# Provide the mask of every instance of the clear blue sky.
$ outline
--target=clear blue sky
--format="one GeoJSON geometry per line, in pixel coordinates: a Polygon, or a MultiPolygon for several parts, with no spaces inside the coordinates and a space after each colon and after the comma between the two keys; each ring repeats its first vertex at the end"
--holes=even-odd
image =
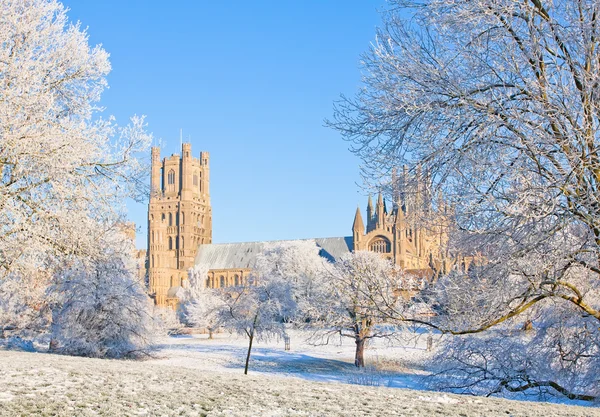
{"type": "MultiPolygon", "coordinates": [[[[91,45],[100,44],[111,54],[112,71],[108,78],[110,89],[105,91],[101,104],[106,107],[105,115],[113,115],[124,125],[131,114],[146,114],[150,132],[164,141],[163,155],[179,152],[179,128],[183,129],[184,139],[190,137],[195,157],[202,149],[211,153],[211,198],[213,210],[213,239],[214,243],[338,236],[349,236],[357,203],[364,211],[366,198],[360,188],[359,162],[336,132],[323,126],[324,119],[331,116],[333,102],[342,93],[353,95],[360,85],[359,55],[368,48],[380,23],[379,10],[385,7],[384,0],[362,1],[187,1],[162,2],[131,0],[64,0],[72,20],[79,20],[88,30],[91,45]]],[[[129,216],[141,228],[136,244],[142,249],[146,244],[146,205],[129,204],[129,216]]]]}

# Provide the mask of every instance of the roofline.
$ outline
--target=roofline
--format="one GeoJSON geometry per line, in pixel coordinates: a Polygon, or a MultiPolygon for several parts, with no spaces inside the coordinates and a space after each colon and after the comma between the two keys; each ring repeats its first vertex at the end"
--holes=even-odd
{"type": "Polygon", "coordinates": [[[332,239],[336,238],[340,239],[353,238],[352,236],[336,236],[332,237],[317,237],[313,238],[295,239],[268,240],[266,241],[255,241],[235,242],[213,243],[208,243],[200,244],[197,246],[212,246],[223,245],[251,243],[271,243],[284,242],[307,241],[321,239],[332,239]]]}

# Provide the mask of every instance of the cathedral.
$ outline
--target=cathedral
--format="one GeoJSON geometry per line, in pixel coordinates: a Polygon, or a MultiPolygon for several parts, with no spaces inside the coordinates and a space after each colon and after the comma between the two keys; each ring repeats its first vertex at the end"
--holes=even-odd
{"type": "MultiPolygon", "coordinates": [[[[177,293],[187,276],[187,270],[197,264],[207,265],[209,269],[206,285],[211,288],[219,288],[244,284],[252,269],[257,256],[269,242],[253,242],[212,244],[212,217],[209,186],[210,177],[209,152],[200,152],[198,159],[192,156],[191,143],[182,143],[181,155],[174,154],[161,160],[160,147],[153,147],[151,153],[151,191],[148,209],[148,244],[145,256],[147,267],[149,289],[157,305],[174,307],[178,304],[177,293]]],[[[426,187],[417,181],[409,182],[406,169],[399,179],[394,172],[392,183],[392,206],[389,212],[381,191],[374,206],[370,195],[366,211],[366,226],[359,208],[356,209],[351,236],[312,239],[320,249],[320,254],[332,261],[349,252],[356,250],[367,250],[379,253],[407,271],[430,278],[447,269],[446,257],[442,250],[448,240],[442,226],[428,227],[426,222],[418,221],[420,214],[433,211],[431,199],[426,192],[426,187]],[[409,196],[406,191],[410,182],[416,191],[409,196]]],[[[437,218],[443,217],[438,213],[437,218]]]]}

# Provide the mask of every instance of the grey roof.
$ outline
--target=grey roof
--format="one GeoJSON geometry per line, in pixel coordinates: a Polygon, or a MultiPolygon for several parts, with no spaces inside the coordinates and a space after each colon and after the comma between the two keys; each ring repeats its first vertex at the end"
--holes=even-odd
{"type": "MultiPolygon", "coordinates": [[[[264,241],[260,242],[250,242],[215,244],[207,244],[199,245],[195,260],[195,264],[202,264],[207,265],[209,269],[252,269],[255,264],[257,255],[261,253],[268,245],[280,242],[291,242],[289,241],[264,241]]],[[[320,255],[332,261],[351,251],[353,247],[353,241],[352,237],[334,237],[329,238],[301,239],[305,241],[313,240],[321,249],[320,255]]]]}

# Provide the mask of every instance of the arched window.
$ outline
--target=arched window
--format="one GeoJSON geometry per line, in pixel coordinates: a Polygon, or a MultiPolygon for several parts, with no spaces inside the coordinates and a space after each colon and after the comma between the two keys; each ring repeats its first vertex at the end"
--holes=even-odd
{"type": "Polygon", "coordinates": [[[385,238],[381,236],[378,236],[370,243],[369,248],[370,251],[378,253],[390,253],[391,251],[391,245],[388,239],[385,238]]]}
{"type": "Polygon", "coordinates": [[[172,226],[173,220],[173,218],[172,213],[169,213],[169,220],[168,225],[171,226],[172,226]]]}
{"type": "Polygon", "coordinates": [[[182,235],[181,240],[181,249],[184,249],[184,238],[182,235]]]}
{"type": "Polygon", "coordinates": [[[225,286],[225,280],[224,276],[221,275],[220,278],[220,288],[226,287],[225,286]]]}
{"type": "Polygon", "coordinates": [[[169,237],[168,242],[168,249],[171,250],[173,249],[173,244],[172,237],[169,237]]]}
{"type": "Polygon", "coordinates": [[[239,277],[236,273],[236,275],[234,275],[234,284],[235,286],[239,286],[240,285],[239,282],[239,277]]]}
{"type": "Polygon", "coordinates": [[[181,216],[181,223],[182,225],[185,224],[185,215],[182,211],[181,216]]]}
{"type": "Polygon", "coordinates": [[[165,215],[166,214],[162,213],[161,220],[163,223],[165,220],[165,215]]]}
{"type": "Polygon", "coordinates": [[[168,184],[171,185],[175,184],[175,174],[174,170],[170,170],[168,174],[168,184]]]}

